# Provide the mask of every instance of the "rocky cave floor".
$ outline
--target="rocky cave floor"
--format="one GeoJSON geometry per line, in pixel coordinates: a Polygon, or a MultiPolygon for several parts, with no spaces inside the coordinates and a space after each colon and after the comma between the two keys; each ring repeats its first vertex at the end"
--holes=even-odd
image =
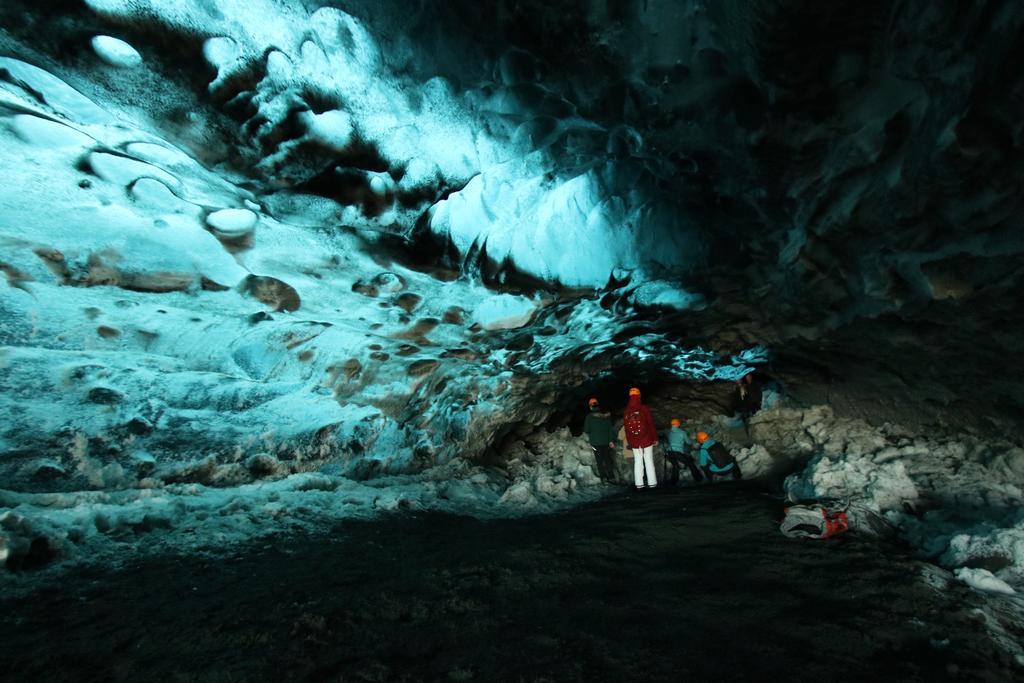
{"type": "Polygon", "coordinates": [[[1008,616],[1010,605],[946,580],[940,569],[911,558],[901,547],[852,537],[824,542],[788,540],[776,531],[782,505],[755,484],[743,482],[642,494],[624,492],[561,514],[491,521],[431,513],[399,513],[373,521],[344,521],[329,534],[276,538],[216,561],[175,556],[147,560],[122,570],[82,570],[49,587],[0,600],[0,678],[7,680],[327,680],[350,681],[474,680],[549,681],[586,680],[741,680],[779,676],[789,680],[1009,680],[1020,673],[1012,656],[992,638],[994,619],[1004,639],[1024,638],[1022,625],[1008,616]]]}

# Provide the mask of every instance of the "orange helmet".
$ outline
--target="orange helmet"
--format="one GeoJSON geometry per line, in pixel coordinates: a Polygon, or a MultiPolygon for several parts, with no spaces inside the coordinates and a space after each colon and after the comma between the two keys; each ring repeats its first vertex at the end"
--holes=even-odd
{"type": "Polygon", "coordinates": [[[702,444],[710,438],[708,433],[701,431],[699,431],[696,435],[697,442],[702,444]]]}
{"type": "Polygon", "coordinates": [[[598,405],[599,402],[598,399],[591,397],[588,401],[588,406],[593,406],[598,405]]]}
{"type": "Polygon", "coordinates": [[[677,418],[673,418],[671,421],[671,425],[674,427],[679,426],[681,425],[681,421],[677,418]]]}
{"type": "Polygon", "coordinates": [[[634,396],[634,395],[638,396],[641,394],[640,389],[636,387],[631,387],[628,392],[630,396],[634,396]]]}

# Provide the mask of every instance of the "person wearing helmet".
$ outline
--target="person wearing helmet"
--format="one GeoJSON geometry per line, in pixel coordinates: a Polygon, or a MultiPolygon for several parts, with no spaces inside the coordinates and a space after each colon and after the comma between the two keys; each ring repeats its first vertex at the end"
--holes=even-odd
{"type": "Polygon", "coordinates": [[[624,427],[626,439],[634,454],[634,479],[637,490],[652,489],[657,486],[653,455],[653,448],[658,439],[657,432],[652,415],[648,407],[642,403],[640,390],[634,387],[629,390],[629,400],[624,413],[624,427]]]}
{"type": "Polygon", "coordinates": [[[605,482],[613,482],[615,478],[615,468],[613,454],[615,443],[613,425],[608,412],[603,410],[596,398],[590,398],[588,402],[588,413],[584,419],[583,432],[587,437],[594,454],[599,478],[605,482]]]}
{"type": "Polygon", "coordinates": [[[694,443],[688,432],[682,428],[681,419],[671,419],[671,428],[667,434],[668,447],[665,454],[666,459],[672,466],[669,484],[674,486],[678,483],[679,477],[680,464],[685,465],[690,472],[694,482],[701,482],[703,478],[701,472],[698,468],[691,452],[694,443]]]}
{"type": "Polygon", "coordinates": [[[724,446],[711,437],[708,433],[701,431],[697,433],[697,441],[700,446],[698,464],[703,471],[709,481],[714,481],[715,477],[731,476],[737,480],[743,477],[736,459],[724,446]]]}

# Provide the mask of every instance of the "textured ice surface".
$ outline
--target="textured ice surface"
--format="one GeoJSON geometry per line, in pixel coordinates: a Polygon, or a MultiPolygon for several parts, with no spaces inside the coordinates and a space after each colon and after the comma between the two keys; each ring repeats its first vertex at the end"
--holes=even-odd
{"type": "MultiPolygon", "coordinates": [[[[604,286],[613,272],[630,273],[636,283],[665,269],[690,268],[703,259],[701,240],[670,205],[652,195],[635,168],[621,169],[613,158],[602,164],[570,162],[589,154],[603,156],[621,141],[636,152],[644,141],[634,129],[611,129],[579,116],[571,102],[504,63],[502,80],[460,90],[442,76],[413,83],[400,65],[410,45],[390,40],[386,50],[360,19],[338,8],[324,7],[311,11],[266,0],[216,0],[202,4],[184,4],[171,0],[135,2],[96,0],[88,5],[103,18],[157,32],[203,37],[201,56],[217,73],[209,85],[210,98],[236,111],[249,110],[236,151],[259,177],[277,190],[267,203],[278,207],[277,216],[311,183],[322,197],[321,207],[333,221],[362,228],[403,232],[411,230],[424,210],[432,209],[428,228],[456,248],[464,259],[489,259],[554,284],[596,288],[604,286]]],[[[127,65],[135,51],[114,38],[100,36],[93,43],[106,61],[127,65]]],[[[213,120],[202,113],[192,114],[193,136],[214,127],[213,120]]],[[[677,306],[690,295],[664,293],[660,299],[677,306]]]]}
{"type": "MultiPolygon", "coordinates": [[[[569,285],[597,287],[605,285],[615,272],[637,272],[637,278],[660,269],[684,269],[699,262],[702,256],[693,234],[672,214],[641,202],[638,194],[619,194],[616,190],[619,180],[611,166],[567,178],[551,177],[542,152],[537,152],[517,160],[487,169],[469,182],[467,186],[436,205],[431,215],[431,229],[449,239],[460,252],[485,251],[487,257],[499,263],[508,259],[520,269],[536,277],[569,285]]],[[[671,296],[668,285],[661,285],[662,297],[678,299],[687,295],[671,296]]]]}
{"type": "MultiPolygon", "coordinates": [[[[45,109],[63,117],[85,124],[95,124],[114,123],[113,118],[106,111],[59,78],[44,70],[14,58],[0,57],[0,68],[6,76],[5,80],[17,88],[13,91],[14,101],[22,100],[24,106],[30,110],[36,108],[37,100],[41,99],[45,109]],[[25,94],[33,96],[26,99],[25,94]]],[[[10,88],[4,87],[5,100],[12,95],[10,88]]]]}
{"type": "MultiPolygon", "coordinates": [[[[17,107],[3,119],[0,159],[7,170],[0,224],[5,279],[0,290],[0,458],[3,551],[15,566],[40,538],[64,560],[108,556],[125,537],[156,549],[206,547],[251,538],[266,529],[320,523],[342,516],[405,507],[472,511],[484,515],[547,510],[591,494],[590,450],[581,444],[537,443],[510,458],[507,470],[491,472],[474,463],[510,425],[540,426],[556,405],[573,401],[574,387],[622,363],[641,363],[681,377],[715,378],[739,371],[732,358],[669,343],[641,356],[613,340],[624,323],[595,297],[497,294],[470,278],[438,278],[387,259],[372,233],[336,229],[315,199],[295,199],[282,217],[267,209],[275,201],[224,169],[212,169],[131,107],[106,111],[52,75],[10,59],[1,94],[17,107]],[[554,377],[558,367],[559,396],[537,377],[554,377]]],[[[366,188],[376,197],[389,197],[401,183],[385,172],[365,171],[366,188]]],[[[323,115],[313,130],[344,132],[345,117],[323,115]]],[[[281,56],[271,70],[286,82],[290,63],[281,56]]],[[[223,57],[228,44],[206,50],[223,57]]]]}

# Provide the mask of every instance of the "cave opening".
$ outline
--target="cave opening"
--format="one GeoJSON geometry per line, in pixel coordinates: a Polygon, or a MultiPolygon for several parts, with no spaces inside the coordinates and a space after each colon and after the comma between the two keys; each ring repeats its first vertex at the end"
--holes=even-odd
{"type": "MultiPolygon", "coordinates": [[[[594,398],[620,422],[628,401],[630,388],[640,389],[643,402],[651,409],[657,425],[663,429],[669,428],[672,419],[679,419],[688,424],[717,415],[734,416],[737,411],[734,383],[725,381],[708,382],[692,381],[681,381],[676,377],[638,370],[615,372],[582,385],[571,396],[572,406],[569,419],[567,424],[574,435],[579,434],[586,413],[588,400],[594,398]]],[[[555,412],[549,425],[559,427],[565,425],[555,412]]]]}

